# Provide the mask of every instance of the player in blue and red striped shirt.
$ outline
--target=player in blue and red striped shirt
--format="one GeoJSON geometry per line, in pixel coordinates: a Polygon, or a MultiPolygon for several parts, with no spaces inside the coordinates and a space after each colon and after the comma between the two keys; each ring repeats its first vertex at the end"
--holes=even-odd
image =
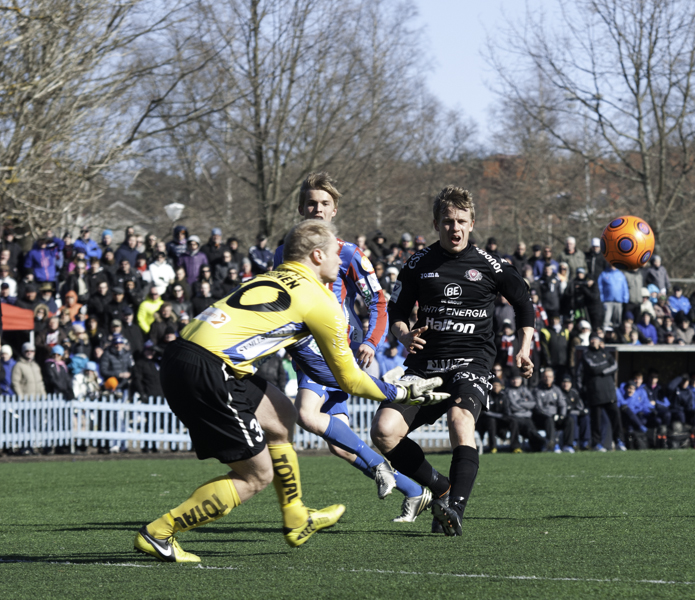
{"type": "MultiPolygon", "coordinates": [[[[345,460],[376,481],[379,495],[382,499],[396,488],[405,495],[402,515],[394,520],[401,522],[412,522],[431,503],[431,492],[391,468],[388,462],[375,452],[350,429],[346,393],[340,389],[323,386],[312,380],[295,366],[298,378],[298,394],[295,402],[299,415],[298,423],[304,429],[322,437],[328,442],[331,452],[345,460]]],[[[342,307],[348,324],[351,347],[359,366],[368,367],[375,358],[376,348],[384,339],[388,329],[387,302],[371,262],[355,244],[339,240],[341,265],[337,280],[332,285],[332,290],[342,307]],[[361,321],[354,308],[357,293],[361,296],[369,310],[369,326],[364,333],[361,321]]],[[[298,212],[306,219],[318,219],[330,222],[337,213],[338,202],[341,196],[330,177],[325,173],[312,173],[305,179],[300,190],[298,212]]],[[[314,342],[308,345],[314,352],[317,364],[327,366],[314,342]]],[[[274,265],[282,263],[283,246],[279,246],[275,252],[274,265]]]]}

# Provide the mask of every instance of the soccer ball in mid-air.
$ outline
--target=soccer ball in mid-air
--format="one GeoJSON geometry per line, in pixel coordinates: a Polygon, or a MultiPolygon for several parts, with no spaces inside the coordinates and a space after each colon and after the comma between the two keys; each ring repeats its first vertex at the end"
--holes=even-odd
{"type": "Polygon", "coordinates": [[[655,239],[652,229],[643,219],[633,216],[621,216],[612,220],[604,230],[601,239],[601,249],[604,256],[611,264],[620,269],[634,269],[646,266],[654,251],[655,239]]]}

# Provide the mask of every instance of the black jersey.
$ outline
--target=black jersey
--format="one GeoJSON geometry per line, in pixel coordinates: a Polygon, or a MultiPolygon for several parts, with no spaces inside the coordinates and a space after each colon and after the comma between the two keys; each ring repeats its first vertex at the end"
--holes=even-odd
{"type": "Polygon", "coordinates": [[[388,309],[390,322],[402,321],[408,323],[413,307],[418,304],[416,328],[427,325],[429,329],[421,336],[427,342],[422,350],[408,356],[405,362],[406,366],[430,372],[444,372],[466,366],[474,359],[482,360],[489,372],[496,354],[493,325],[494,304],[498,293],[502,294],[514,308],[518,328],[534,326],[534,311],[527,285],[513,266],[496,255],[470,245],[458,255],[448,254],[437,242],[412,256],[401,271],[394,287],[388,309]]]}

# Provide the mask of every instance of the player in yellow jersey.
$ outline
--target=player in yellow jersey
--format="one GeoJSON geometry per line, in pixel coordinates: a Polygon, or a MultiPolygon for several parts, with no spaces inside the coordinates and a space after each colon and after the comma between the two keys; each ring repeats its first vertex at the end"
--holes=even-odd
{"type": "Polygon", "coordinates": [[[254,373],[261,360],[284,347],[313,378],[356,395],[379,401],[425,404],[437,403],[449,395],[431,392],[443,381],[439,378],[415,380],[392,385],[372,378],[357,367],[347,339],[347,324],[337,300],[326,285],[336,279],[340,262],[334,228],[323,221],[305,221],[292,229],[285,240],[285,263],[276,270],[256,277],[200,314],[181,332],[181,338],[167,347],[160,371],[163,391],[171,408],[188,429],[199,460],[214,457],[233,470],[198,487],[185,502],[141,529],[135,539],[135,549],[168,562],[200,562],[199,557],[183,551],[173,535],[219,519],[266,487],[272,480],[281,506],[285,539],[291,547],[302,545],[316,531],[334,525],[346,509],[340,504],[315,511],[304,506],[297,457],[290,441],[297,417],[293,404],[283,393],[254,373]],[[313,336],[332,373],[312,372],[312,364],[302,362],[303,340],[313,336]]]}

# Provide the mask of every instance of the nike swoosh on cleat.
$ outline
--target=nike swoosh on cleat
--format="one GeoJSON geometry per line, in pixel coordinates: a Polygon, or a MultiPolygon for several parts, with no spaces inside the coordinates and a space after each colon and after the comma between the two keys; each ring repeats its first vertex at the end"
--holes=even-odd
{"type": "Polygon", "coordinates": [[[166,557],[172,557],[173,547],[168,544],[163,547],[160,541],[147,534],[142,535],[153,547],[159,553],[166,557]]]}

